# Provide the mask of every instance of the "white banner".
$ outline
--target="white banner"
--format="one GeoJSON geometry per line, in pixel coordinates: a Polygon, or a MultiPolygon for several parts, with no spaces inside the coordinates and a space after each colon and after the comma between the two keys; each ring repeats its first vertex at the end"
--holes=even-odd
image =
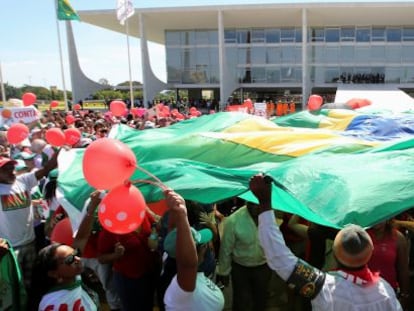
{"type": "Polygon", "coordinates": [[[0,126],[5,126],[3,125],[9,126],[14,123],[22,122],[26,124],[36,121],[40,119],[40,114],[38,110],[33,106],[29,106],[25,107],[14,107],[1,109],[0,116],[0,126]]]}
{"type": "Polygon", "coordinates": [[[133,5],[132,0],[117,0],[117,8],[116,10],[117,14],[117,18],[122,26],[123,25],[124,25],[126,20],[133,15],[134,15],[135,11],[133,5]]]}
{"type": "Polygon", "coordinates": [[[254,115],[265,117],[267,117],[266,107],[266,103],[256,103],[258,102],[254,103],[254,115]]]}

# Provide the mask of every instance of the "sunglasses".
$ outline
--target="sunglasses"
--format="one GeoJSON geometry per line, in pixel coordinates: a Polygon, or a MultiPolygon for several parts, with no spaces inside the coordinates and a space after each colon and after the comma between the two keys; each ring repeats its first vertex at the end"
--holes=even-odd
{"type": "Polygon", "coordinates": [[[65,257],[63,262],[64,264],[69,266],[73,264],[74,263],[76,259],[75,257],[79,257],[80,256],[80,252],[79,249],[75,249],[73,253],[65,257]]]}

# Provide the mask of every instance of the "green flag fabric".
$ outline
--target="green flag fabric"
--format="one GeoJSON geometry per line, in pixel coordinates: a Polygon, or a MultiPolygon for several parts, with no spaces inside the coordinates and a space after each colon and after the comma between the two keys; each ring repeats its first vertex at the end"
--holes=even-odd
{"type": "Polygon", "coordinates": [[[9,250],[7,252],[0,260],[0,310],[17,311],[26,310],[27,300],[27,295],[23,281],[19,265],[15,256],[14,251],[11,245],[7,242],[9,246],[9,250]]]}
{"type": "Polygon", "coordinates": [[[58,2],[57,12],[57,16],[59,20],[80,20],[80,18],[76,11],[74,10],[69,2],[69,0],[57,0],[58,2]]]}
{"type": "MultiPolygon", "coordinates": [[[[352,223],[367,227],[400,213],[414,206],[414,114],[385,116],[341,110],[325,110],[316,114],[305,111],[272,121],[243,113],[223,112],[180,122],[166,128],[139,131],[124,125],[117,125],[110,131],[110,137],[117,139],[128,145],[134,153],[139,166],[155,175],[165,184],[179,193],[186,199],[206,203],[215,203],[239,195],[246,200],[255,201],[255,197],[248,191],[249,177],[260,172],[270,175],[276,182],[273,187],[273,207],[288,212],[294,213],[314,222],[336,228],[352,223]]],[[[75,149],[68,151],[62,150],[59,159],[59,199],[68,212],[73,222],[77,222],[85,201],[94,189],[84,180],[82,162],[85,150],[75,149]]],[[[162,190],[154,185],[135,183],[149,203],[163,199],[162,190]]],[[[130,180],[149,179],[143,172],[137,169],[130,180]]]]}

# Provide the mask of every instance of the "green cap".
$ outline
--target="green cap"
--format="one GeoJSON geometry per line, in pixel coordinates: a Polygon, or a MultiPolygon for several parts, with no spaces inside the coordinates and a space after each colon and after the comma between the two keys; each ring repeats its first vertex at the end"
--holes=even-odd
{"type": "MultiPolygon", "coordinates": [[[[198,231],[195,229],[191,227],[191,231],[193,238],[194,242],[198,245],[202,245],[207,243],[212,240],[213,236],[213,233],[211,229],[206,228],[198,231]]],[[[164,249],[170,257],[175,258],[176,256],[176,245],[177,231],[178,230],[174,229],[168,233],[164,241],[164,249]]]]}
{"type": "Polygon", "coordinates": [[[29,160],[33,159],[36,155],[35,153],[31,153],[23,151],[24,152],[20,152],[16,154],[13,158],[16,159],[29,160]]]}
{"type": "Polygon", "coordinates": [[[49,172],[48,177],[50,179],[56,179],[58,176],[58,169],[56,168],[49,172]]]}

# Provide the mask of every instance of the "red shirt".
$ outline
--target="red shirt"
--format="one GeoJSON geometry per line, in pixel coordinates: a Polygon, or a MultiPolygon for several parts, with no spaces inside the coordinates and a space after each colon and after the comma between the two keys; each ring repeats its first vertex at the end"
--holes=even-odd
{"type": "Polygon", "coordinates": [[[113,253],[115,248],[115,244],[119,242],[125,247],[125,251],[122,257],[113,262],[113,270],[118,272],[126,277],[133,278],[138,278],[155,270],[159,259],[159,254],[150,250],[148,246],[148,238],[151,233],[151,224],[156,221],[147,211],[143,222],[138,230],[130,233],[121,235],[112,233],[104,229],[102,231],[98,239],[98,250],[99,254],[113,253]]]}
{"type": "Polygon", "coordinates": [[[394,289],[398,288],[397,273],[397,235],[395,231],[390,234],[386,234],[383,239],[379,240],[376,239],[374,234],[371,229],[367,230],[370,235],[373,242],[374,248],[373,253],[368,265],[371,271],[375,272],[379,272],[381,277],[385,279],[394,289]]]}

